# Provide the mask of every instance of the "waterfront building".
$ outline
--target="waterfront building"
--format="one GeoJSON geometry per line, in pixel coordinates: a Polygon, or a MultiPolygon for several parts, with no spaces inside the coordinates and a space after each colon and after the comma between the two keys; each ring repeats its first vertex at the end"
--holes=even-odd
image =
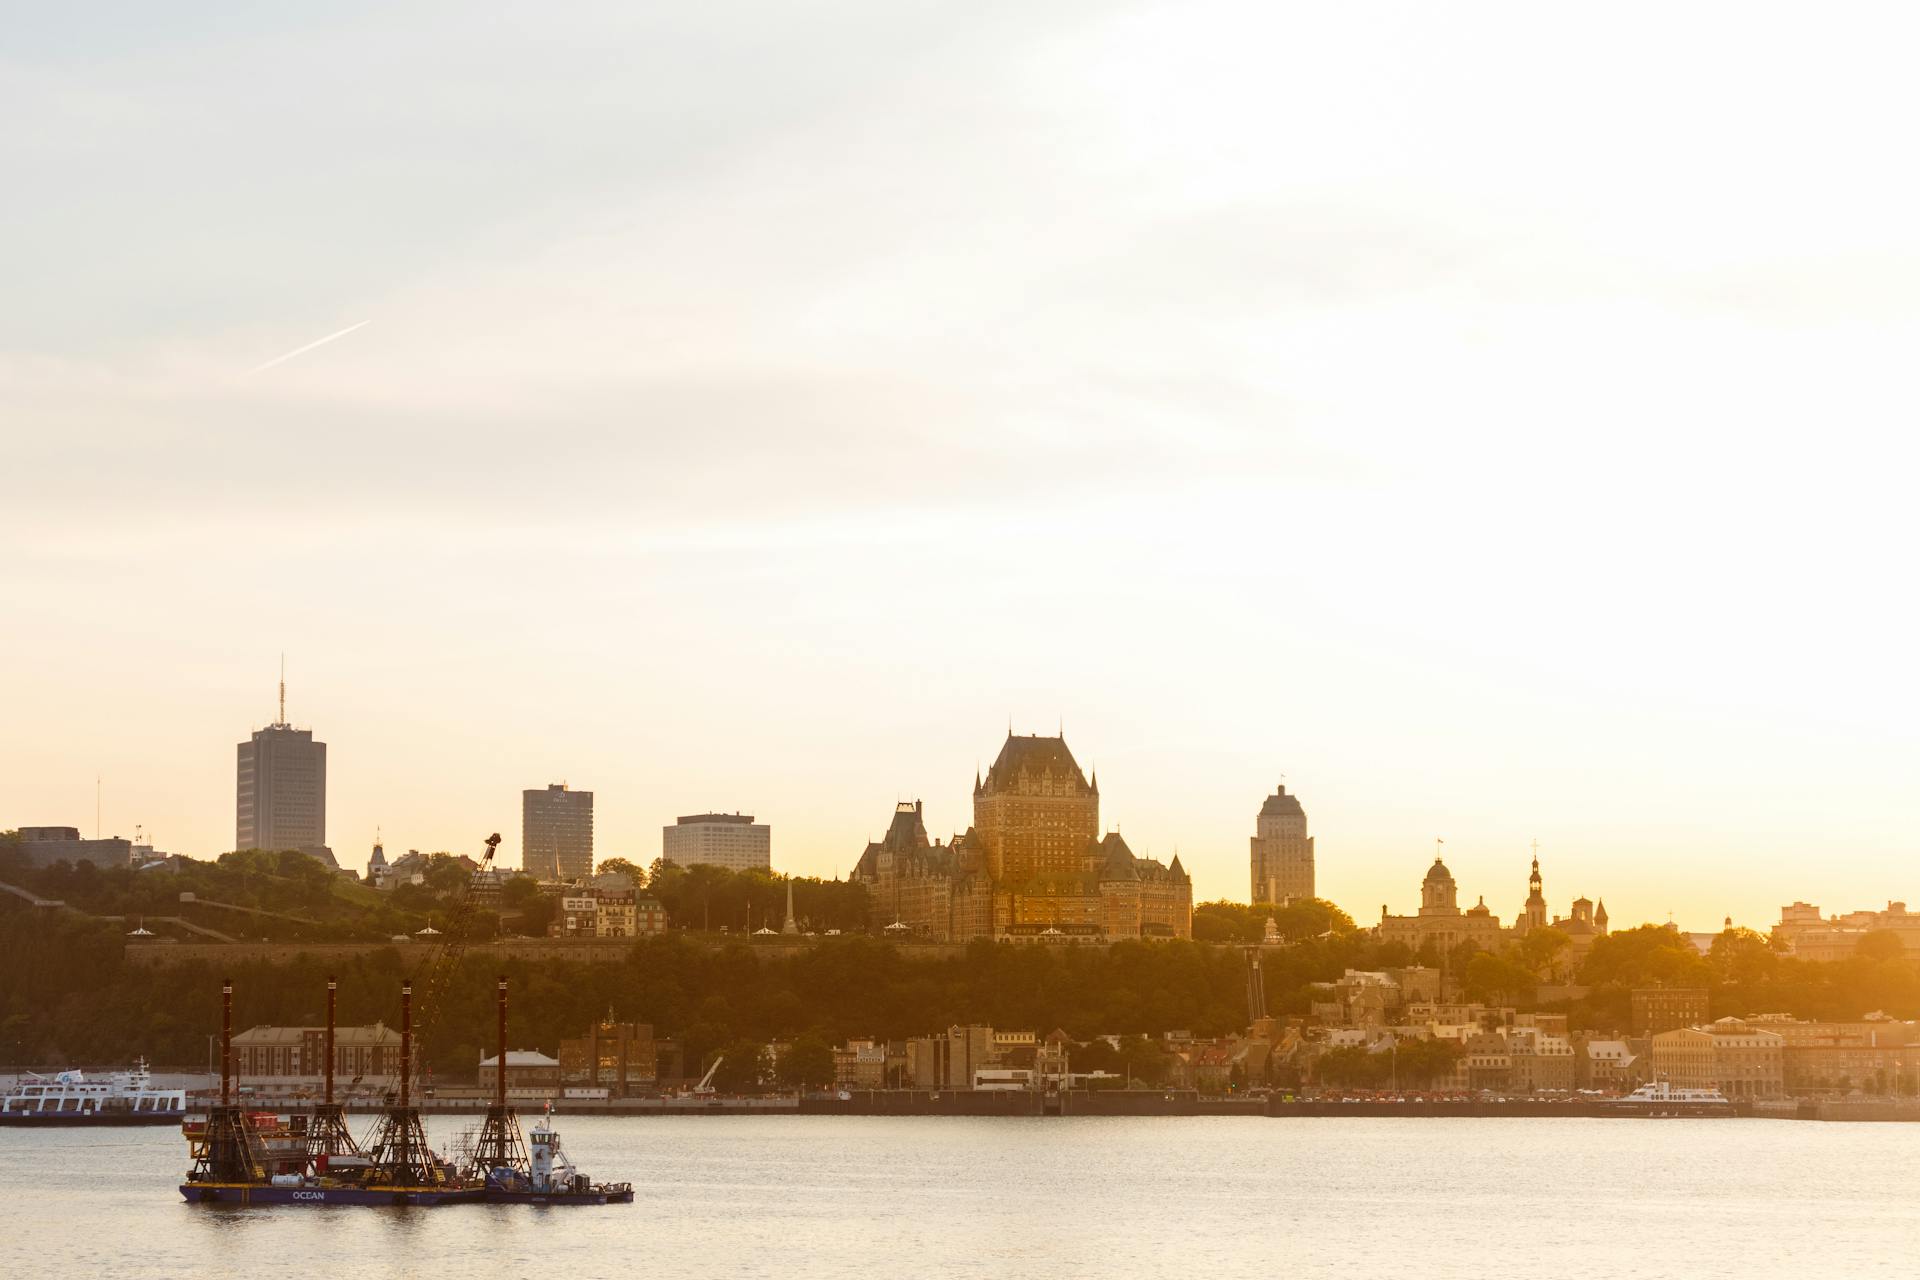
{"type": "MultiPolygon", "coordinates": [[[[534,1050],[507,1050],[506,1085],[509,1090],[538,1090],[557,1091],[561,1084],[561,1068],[559,1060],[534,1050]]],[[[497,1055],[487,1055],[480,1058],[476,1084],[482,1087],[490,1087],[496,1079],[497,1055]]]]}
{"type": "Polygon", "coordinates": [[[1798,1095],[1844,1094],[1855,1091],[1883,1095],[1910,1095],[1920,1091],[1920,1024],[1876,1014],[1854,1021],[1800,1020],[1781,1013],[1745,1018],[1748,1025],[1783,1037],[1783,1075],[1786,1092],[1798,1095]]]}
{"type": "Polygon", "coordinates": [[[33,867],[44,868],[64,860],[74,867],[86,861],[103,870],[133,866],[135,846],[126,838],[82,839],[78,828],[61,826],[30,826],[18,828],[19,850],[33,867]]]}
{"type": "Polygon", "coordinates": [[[522,869],[546,882],[581,882],[593,874],[593,792],[573,790],[564,783],[523,791],[522,869]]]}
{"type": "Polygon", "coordinates": [[[1251,839],[1251,903],[1277,904],[1316,896],[1314,842],[1307,832],[1307,819],[1299,799],[1281,785],[1263,803],[1256,820],[1256,833],[1251,839]]]}
{"type": "Polygon", "coordinates": [[[678,817],[674,825],[664,827],[662,853],[665,860],[680,866],[709,865],[735,871],[770,870],[770,825],[755,822],[753,815],[709,813],[678,817]]]}
{"type": "Polygon", "coordinates": [[[1650,1056],[1653,1074],[1679,1088],[1719,1088],[1732,1101],[1779,1097],[1784,1093],[1784,1037],[1736,1018],[1724,1018],[1710,1024],[1672,1029],[1652,1036],[1650,1056]]]}
{"type": "Polygon", "coordinates": [[[672,1075],[677,1075],[678,1044],[655,1039],[652,1024],[617,1022],[610,1018],[590,1026],[582,1037],[561,1040],[559,1059],[560,1081],[563,1086],[607,1087],[613,1097],[654,1090],[662,1078],[662,1066],[672,1066],[672,1075]],[[664,1062],[669,1044],[674,1062],[664,1062]]]}
{"type": "Polygon", "coordinates": [[[327,747],[308,729],[297,729],[285,720],[284,681],[281,683],[280,718],[237,745],[236,850],[299,850],[335,867],[332,851],[326,847],[326,801],[327,747]]]}
{"type": "Polygon", "coordinates": [[[1678,1028],[1703,1024],[1708,1018],[1708,991],[1703,988],[1635,988],[1631,993],[1631,1026],[1634,1037],[1647,1037],[1678,1028]]]}
{"type": "Polygon", "coordinates": [[[851,1040],[844,1046],[833,1051],[835,1072],[835,1087],[842,1089],[878,1089],[886,1087],[888,1050],[884,1042],[864,1040],[851,1040]]]}
{"type": "Polygon", "coordinates": [[[1564,1034],[1556,1034],[1539,1027],[1515,1026],[1506,1030],[1510,1056],[1510,1088],[1517,1093],[1566,1093],[1573,1089],[1576,1075],[1575,1052],[1571,1039],[1564,1034]]]}
{"type": "Polygon", "coordinates": [[[1644,1073],[1644,1065],[1626,1041],[1618,1039],[1593,1039],[1582,1036],[1575,1040],[1575,1087],[1625,1092],[1639,1084],[1644,1073]]]}
{"type": "Polygon", "coordinates": [[[1010,735],[990,771],[974,780],[974,825],[945,845],[928,841],[921,801],[897,805],[885,838],[868,844],[850,876],[869,890],[876,916],[903,933],[943,940],[993,936],[1045,940],[1191,936],[1192,884],[1177,855],[1167,864],[1134,854],[1118,832],[1099,833],[1098,781],[1083,774],[1061,737],[1010,735]]]}
{"type": "MultiPolygon", "coordinates": [[[[319,1081],[324,1073],[326,1030],[321,1026],[267,1026],[263,1024],[233,1035],[234,1070],[247,1081],[266,1080],[290,1084],[319,1081]]],[[[366,1080],[377,1084],[400,1069],[401,1035],[381,1022],[368,1026],[336,1027],[334,1073],[342,1081],[366,1080]]]]}
{"type": "Polygon", "coordinates": [[[1904,902],[1890,901],[1884,911],[1860,910],[1823,919],[1818,906],[1798,901],[1781,909],[1781,920],[1772,930],[1774,938],[1784,946],[1787,953],[1801,959],[1828,962],[1852,958],[1865,936],[1878,932],[1889,932],[1900,940],[1907,958],[1920,961],[1920,913],[1910,912],[1904,902]]]}
{"type": "Polygon", "coordinates": [[[909,1039],[907,1047],[907,1075],[912,1087],[930,1089],[969,1089],[973,1087],[974,1073],[979,1069],[1001,1066],[994,1048],[992,1027],[978,1025],[953,1025],[941,1034],[909,1039]]]}

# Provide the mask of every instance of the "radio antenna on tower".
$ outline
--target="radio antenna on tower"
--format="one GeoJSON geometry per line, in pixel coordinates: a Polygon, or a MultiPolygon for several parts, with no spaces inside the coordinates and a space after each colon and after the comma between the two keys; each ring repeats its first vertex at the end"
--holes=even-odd
{"type": "Polygon", "coordinates": [[[279,715],[276,723],[283,726],[286,724],[285,707],[285,664],[283,651],[281,655],[279,689],[279,715]]]}

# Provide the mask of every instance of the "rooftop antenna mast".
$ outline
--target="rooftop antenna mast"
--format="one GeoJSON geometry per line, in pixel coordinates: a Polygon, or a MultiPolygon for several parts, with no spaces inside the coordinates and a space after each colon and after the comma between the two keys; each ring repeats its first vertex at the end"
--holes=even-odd
{"type": "Polygon", "coordinates": [[[276,724],[283,726],[286,724],[285,707],[285,662],[284,651],[281,655],[279,689],[279,714],[276,724]]]}

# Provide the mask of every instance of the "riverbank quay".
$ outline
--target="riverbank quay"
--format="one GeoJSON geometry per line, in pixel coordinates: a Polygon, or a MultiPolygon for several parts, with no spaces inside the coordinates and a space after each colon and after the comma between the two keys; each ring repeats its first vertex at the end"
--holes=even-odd
{"type": "MultiPolygon", "coordinates": [[[[750,1096],[688,1095],[598,1099],[551,1099],[554,1115],[610,1117],[796,1115],[820,1116],[1109,1117],[1398,1118],[1629,1119],[1645,1117],[1605,1099],[1312,1099],[1279,1094],[1210,1095],[1192,1091],[1134,1089],[1039,1093],[1021,1090],[863,1090],[801,1096],[782,1094],[750,1096]]],[[[1920,1122],[1920,1101],[1858,1100],[1743,1102],[1702,1115],[1730,1118],[1849,1122],[1920,1122]]],[[[437,1098],[421,1100],[418,1110],[433,1115],[483,1115],[487,1106],[482,1098],[437,1098]]],[[[252,1094],[246,1104],[264,1109],[296,1109],[309,1103],[303,1099],[252,1094]]],[[[530,1113],[549,1104],[520,1099],[517,1104],[530,1113]]],[[[372,1115],[372,1105],[356,1102],[350,1110],[372,1115]]]]}

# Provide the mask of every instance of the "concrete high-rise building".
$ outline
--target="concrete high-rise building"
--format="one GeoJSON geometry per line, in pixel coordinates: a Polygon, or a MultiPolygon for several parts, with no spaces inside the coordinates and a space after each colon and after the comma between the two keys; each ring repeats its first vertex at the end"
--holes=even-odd
{"type": "Polygon", "coordinates": [[[285,679],[281,679],[279,719],[237,746],[236,849],[300,850],[333,865],[333,857],[326,845],[326,743],[316,741],[311,730],[293,728],[285,716],[285,679]]]}
{"type": "Polygon", "coordinates": [[[1300,801],[1282,785],[1265,800],[1257,817],[1256,834],[1251,841],[1251,902],[1281,904],[1315,896],[1314,840],[1307,834],[1307,819],[1300,801]]]}
{"type": "Polygon", "coordinates": [[[593,792],[575,791],[563,783],[523,791],[522,869],[543,882],[561,882],[588,879],[593,873],[593,792]]]}
{"type": "Polygon", "coordinates": [[[770,825],[755,823],[753,815],[709,813],[679,817],[674,825],[664,827],[662,853],[665,859],[683,867],[703,864],[734,870],[770,870],[770,825]]]}

